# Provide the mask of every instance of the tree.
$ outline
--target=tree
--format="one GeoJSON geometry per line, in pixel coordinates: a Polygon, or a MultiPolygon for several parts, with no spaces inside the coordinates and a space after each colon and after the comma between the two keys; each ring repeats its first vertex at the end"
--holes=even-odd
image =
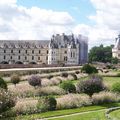
{"type": "Polygon", "coordinates": [[[89,53],[89,62],[95,62],[93,61],[97,62],[95,61],[100,62],[105,62],[103,63],[110,62],[111,64],[112,56],[112,46],[108,46],[104,47],[105,46],[101,45],[97,47],[96,46],[91,49],[89,53]]]}
{"type": "Polygon", "coordinates": [[[85,64],[82,68],[81,71],[86,73],[89,74],[98,73],[98,70],[93,66],[89,64],[85,64]]]}
{"type": "Polygon", "coordinates": [[[0,88],[7,89],[7,84],[4,80],[4,79],[0,77],[0,88]]]}
{"type": "Polygon", "coordinates": [[[60,87],[66,91],[68,93],[75,93],[76,92],[76,88],[74,84],[70,81],[65,81],[61,83],[60,86],[60,87]]]}
{"type": "Polygon", "coordinates": [[[118,58],[116,57],[114,58],[112,58],[111,63],[116,64],[119,62],[118,58]]]}
{"type": "Polygon", "coordinates": [[[28,82],[31,86],[38,87],[36,86],[41,86],[41,78],[40,77],[36,75],[32,75],[32,76],[28,78],[28,82]]]}
{"type": "Polygon", "coordinates": [[[101,78],[102,77],[97,76],[93,75],[95,76],[89,78],[88,80],[80,81],[77,85],[77,91],[80,93],[84,93],[89,95],[90,96],[91,96],[95,93],[97,93],[101,91],[105,90],[105,87],[101,78]]]}
{"type": "Polygon", "coordinates": [[[20,81],[20,79],[19,75],[15,74],[14,73],[11,77],[11,81],[16,87],[16,83],[17,85],[20,81]]]}

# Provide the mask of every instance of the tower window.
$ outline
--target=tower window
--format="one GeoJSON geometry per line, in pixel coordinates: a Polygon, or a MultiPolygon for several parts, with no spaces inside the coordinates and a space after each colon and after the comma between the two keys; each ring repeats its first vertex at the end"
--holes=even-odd
{"type": "Polygon", "coordinates": [[[39,50],[39,55],[41,52],[41,50],[39,50]]]}
{"type": "Polygon", "coordinates": [[[20,60],[20,56],[18,56],[19,61],[20,60]]]}
{"type": "Polygon", "coordinates": [[[32,60],[34,60],[34,56],[32,56],[32,60]]]}
{"type": "Polygon", "coordinates": [[[4,50],[4,53],[6,53],[6,50],[4,50]]]}
{"type": "Polygon", "coordinates": [[[48,49],[47,51],[47,55],[49,53],[48,49]]]}
{"type": "Polygon", "coordinates": [[[6,56],[4,56],[4,59],[6,59],[6,56]]]}
{"type": "Polygon", "coordinates": [[[34,50],[32,50],[32,54],[34,54],[34,50]]]}
{"type": "Polygon", "coordinates": [[[26,53],[27,55],[27,50],[25,51],[26,53]]]}
{"type": "Polygon", "coordinates": [[[40,60],[40,57],[38,57],[38,60],[40,60]]]}
{"type": "Polygon", "coordinates": [[[25,60],[27,60],[27,57],[25,55],[25,60]]]}
{"type": "Polygon", "coordinates": [[[72,56],[72,51],[71,53],[71,58],[72,56]]]}
{"type": "Polygon", "coordinates": [[[11,50],[11,53],[13,53],[13,50],[11,50]]]}
{"type": "Polygon", "coordinates": [[[63,52],[66,54],[67,54],[67,51],[63,52]]]}
{"type": "Polygon", "coordinates": [[[19,52],[20,53],[21,53],[20,49],[19,52]]]}

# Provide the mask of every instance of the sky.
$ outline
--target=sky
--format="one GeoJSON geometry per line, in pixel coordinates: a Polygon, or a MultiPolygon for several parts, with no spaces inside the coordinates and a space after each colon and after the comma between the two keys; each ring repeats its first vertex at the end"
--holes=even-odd
{"type": "Polygon", "coordinates": [[[74,33],[77,37],[78,34],[82,34],[83,36],[87,36],[89,40],[89,48],[90,48],[97,45],[97,46],[101,44],[106,45],[110,45],[115,43],[115,39],[119,33],[120,31],[120,0],[0,0],[0,40],[50,40],[51,36],[54,34],[60,34],[64,33],[66,34],[70,34],[74,33]]]}

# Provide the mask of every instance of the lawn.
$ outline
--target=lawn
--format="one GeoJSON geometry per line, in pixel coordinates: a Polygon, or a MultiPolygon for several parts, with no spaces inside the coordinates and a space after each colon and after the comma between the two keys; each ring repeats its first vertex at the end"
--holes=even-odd
{"type": "Polygon", "coordinates": [[[114,83],[119,82],[120,82],[120,77],[103,77],[105,85],[109,86],[110,88],[114,83]]]}
{"type": "MultiPolygon", "coordinates": [[[[21,120],[22,119],[22,120],[33,120],[33,119],[38,119],[39,118],[40,119],[40,118],[49,118],[49,117],[54,117],[54,116],[70,115],[70,114],[74,114],[74,113],[82,113],[83,112],[91,111],[91,113],[82,114],[82,115],[76,115],[78,117],[79,116],[81,118],[81,117],[85,117],[86,119],[75,119],[75,118],[71,119],[71,120],[90,120],[88,118],[92,117],[92,118],[94,118],[94,117],[97,118],[98,117],[98,118],[101,117],[101,118],[104,118],[104,113],[105,113],[104,111],[101,112],[97,112],[97,110],[104,110],[104,109],[110,108],[110,107],[116,107],[116,106],[120,106],[120,103],[105,104],[101,106],[87,106],[87,107],[76,108],[76,109],[66,109],[66,110],[49,111],[49,112],[41,113],[41,114],[24,115],[16,118],[16,120],[21,120]],[[92,111],[96,111],[96,112],[92,112],[92,111]],[[96,116],[93,115],[96,114],[96,116]],[[88,115],[86,116],[86,115],[88,115]]],[[[60,120],[67,120],[66,116],[65,118],[60,118],[60,120]]],[[[95,119],[95,120],[104,120],[104,119],[95,119]]],[[[75,116],[72,116],[72,117],[75,117],[75,116]]],[[[57,120],[57,119],[54,119],[57,120]]],[[[94,119],[91,119],[94,120],[94,119]]],[[[70,117],[70,118],[72,118],[70,117]]],[[[69,117],[68,117],[69,118],[69,117]]],[[[59,120],[59,119],[58,119],[59,120]]]]}
{"type": "Polygon", "coordinates": [[[66,117],[61,118],[49,119],[52,120],[106,120],[105,116],[104,112],[105,114],[105,110],[101,111],[97,112],[99,111],[89,113],[81,114],[82,115],[77,115],[66,117]]]}
{"type": "Polygon", "coordinates": [[[110,114],[112,118],[114,118],[116,120],[120,120],[120,110],[116,110],[116,111],[111,112],[111,114],[110,114]]]}

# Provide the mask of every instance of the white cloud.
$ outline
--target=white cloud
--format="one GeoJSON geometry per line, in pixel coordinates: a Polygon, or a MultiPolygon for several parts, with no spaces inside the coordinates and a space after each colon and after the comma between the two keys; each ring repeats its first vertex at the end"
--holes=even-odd
{"type": "Polygon", "coordinates": [[[29,40],[36,39],[50,39],[51,35],[55,33],[58,33],[69,32],[71,28],[74,23],[74,20],[70,14],[66,12],[59,12],[51,10],[41,9],[37,7],[28,8],[21,6],[19,6],[17,5],[15,0],[2,0],[5,2],[0,2],[0,39],[31,39],[29,40]]]}
{"type": "Polygon", "coordinates": [[[91,0],[91,2],[94,6],[96,10],[96,14],[94,15],[92,15],[88,16],[89,19],[95,22],[95,25],[91,25],[90,27],[90,25],[80,24],[75,27],[74,32],[75,33],[82,33],[88,35],[89,39],[89,44],[90,48],[92,46],[101,44],[108,45],[114,44],[116,35],[120,32],[120,1],[118,0],[91,0]]]}
{"type": "MultiPolygon", "coordinates": [[[[61,12],[50,10],[42,9],[37,7],[27,8],[24,6],[19,6],[16,4],[18,0],[0,0],[0,39],[17,39],[15,40],[24,39],[32,39],[40,39],[38,40],[45,39],[50,39],[51,35],[57,33],[64,33],[62,32],[69,33],[82,34],[89,37],[89,45],[90,47],[95,45],[104,44],[113,44],[114,39],[119,31],[120,27],[120,1],[118,0],[91,0],[91,2],[94,6],[96,10],[96,14],[88,16],[90,20],[94,21],[97,24],[93,25],[79,24],[75,25],[75,21],[73,17],[67,12],[61,12]]],[[[72,9],[76,10],[79,8],[74,7],[72,9]]]]}
{"type": "Polygon", "coordinates": [[[0,5],[7,4],[14,4],[18,1],[14,0],[0,0],[0,5]]]}

